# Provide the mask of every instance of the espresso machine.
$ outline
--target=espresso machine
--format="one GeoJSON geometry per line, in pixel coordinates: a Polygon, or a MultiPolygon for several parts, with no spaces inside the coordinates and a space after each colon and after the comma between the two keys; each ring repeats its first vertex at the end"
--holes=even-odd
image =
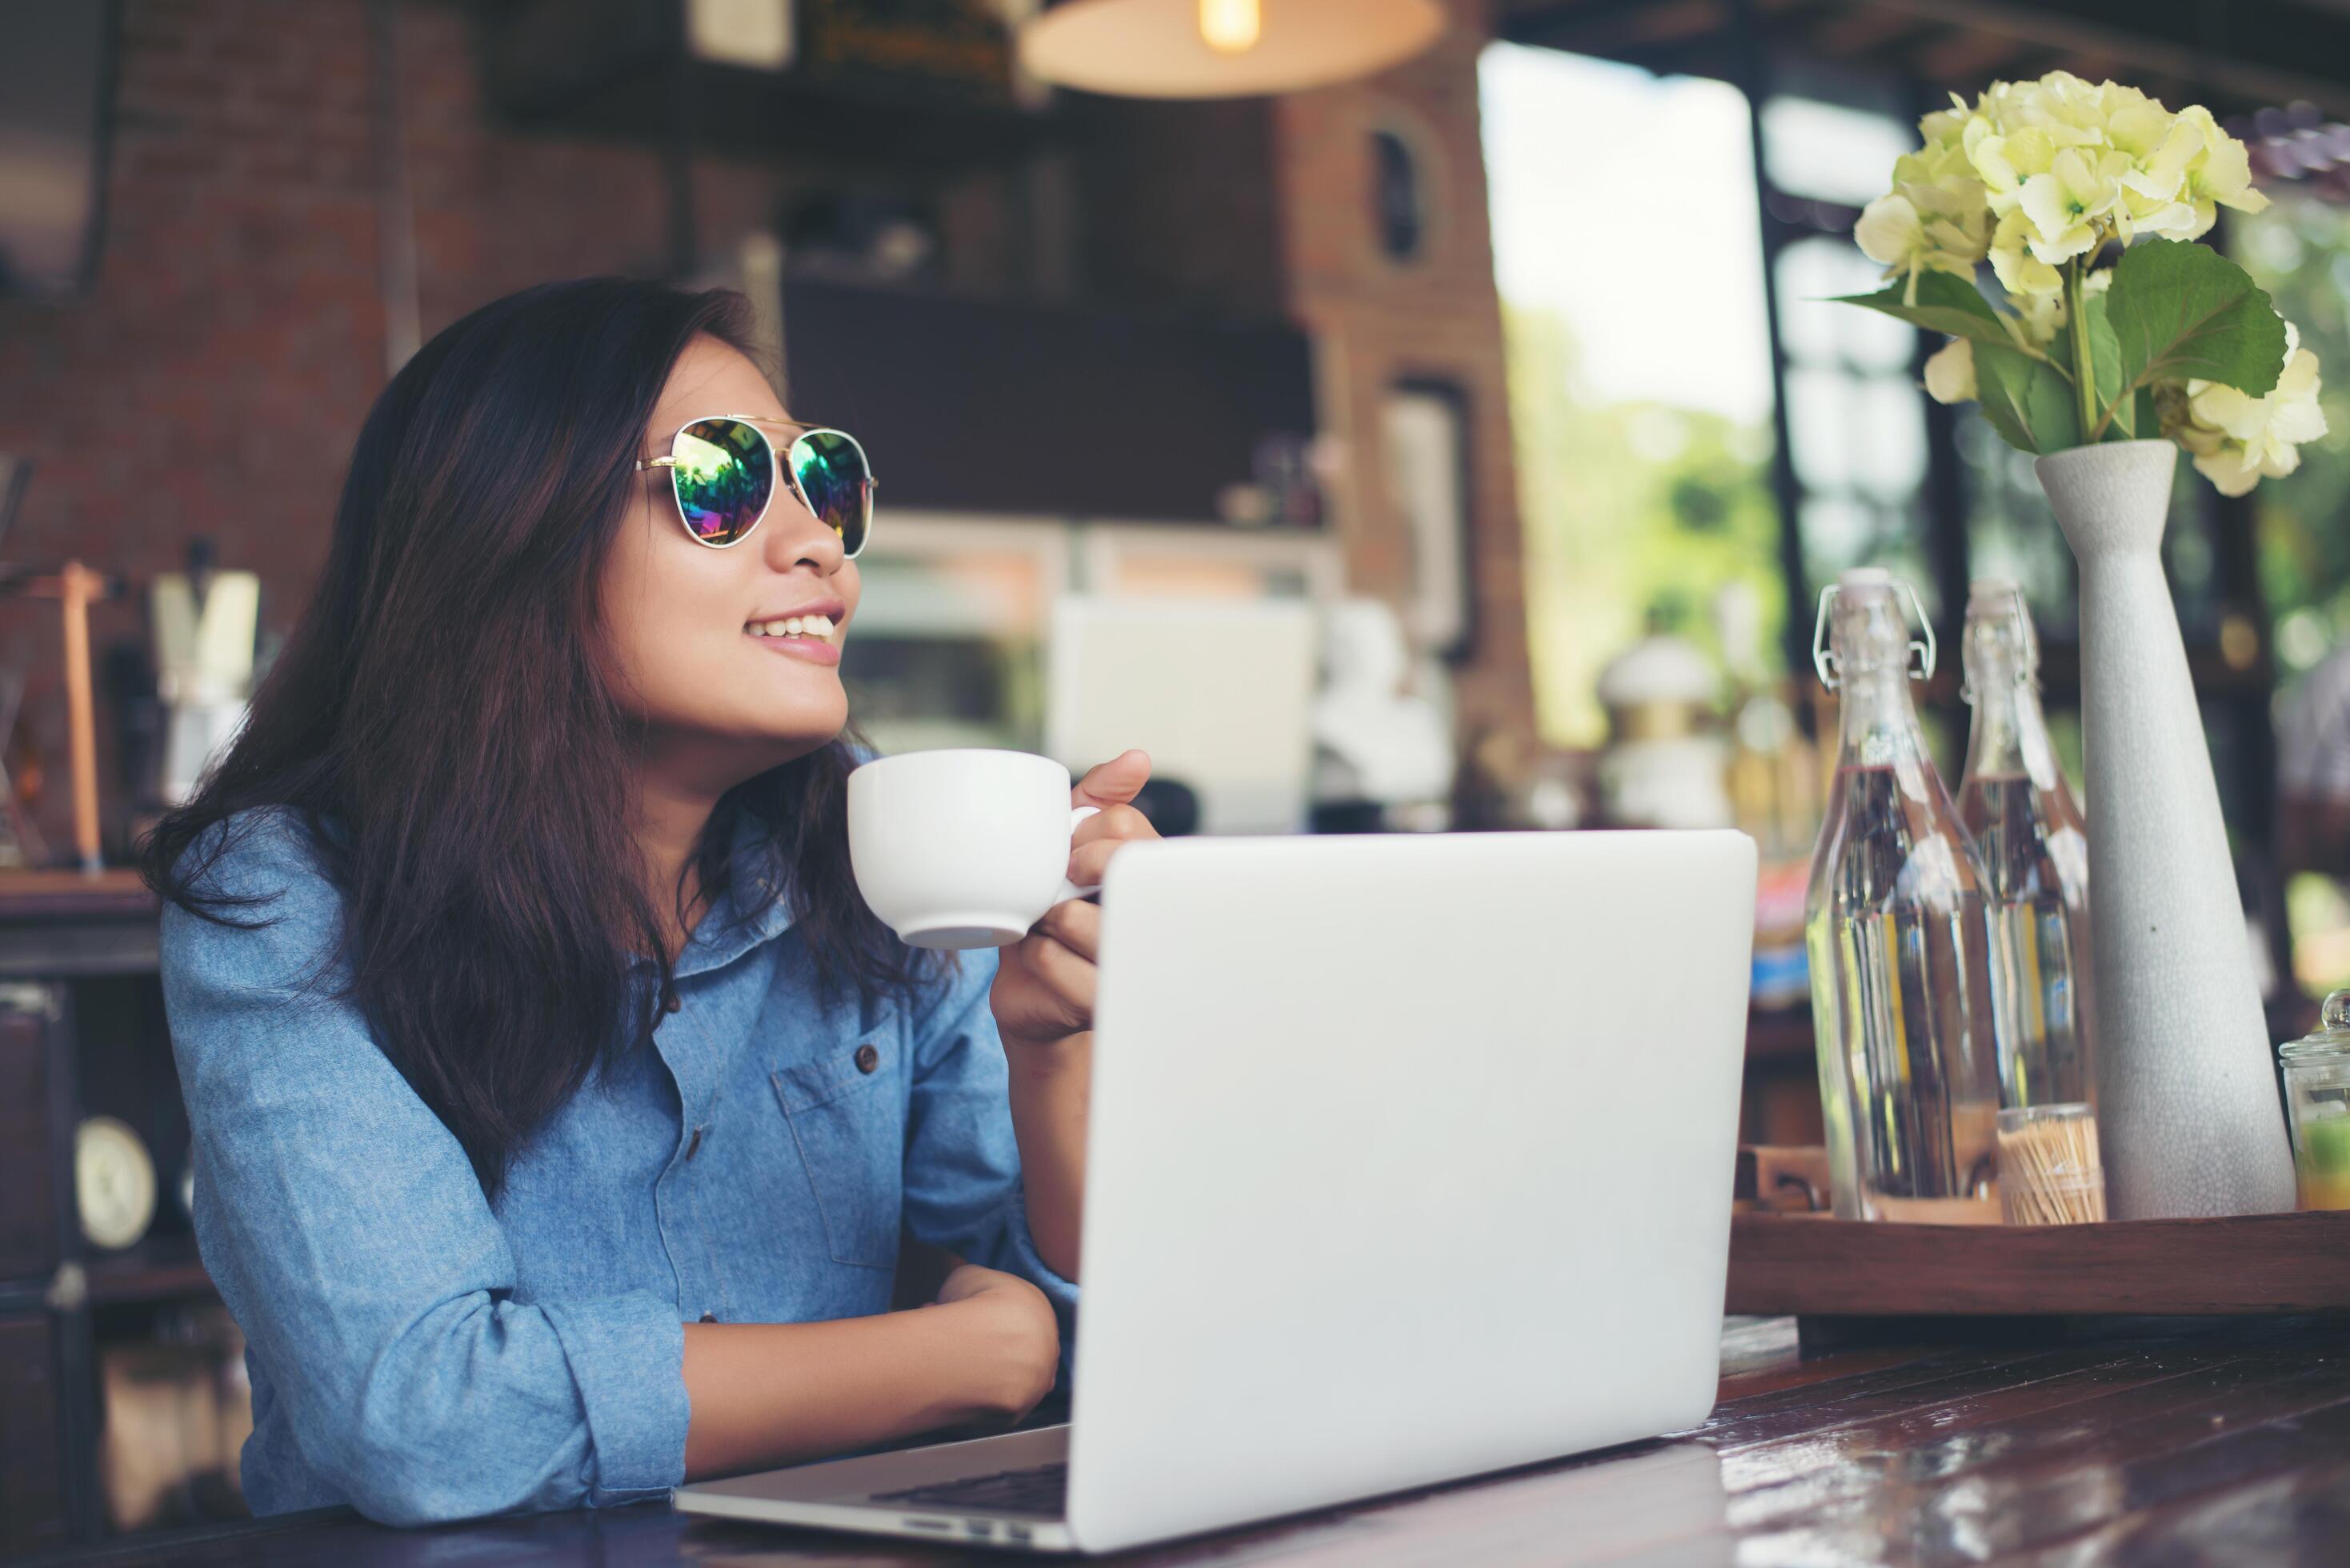
{"type": "Polygon", "coordinates": [[[205,770],[234,739],[244,722],[254,672],[261,584],[255,573],[218,570],[210,539],[191,540],[187,571],[157,575],[150,590],[159,698],[165,711],[163,758],[159,791],[163,802],[175,805],[190,797],[205,770]]]}

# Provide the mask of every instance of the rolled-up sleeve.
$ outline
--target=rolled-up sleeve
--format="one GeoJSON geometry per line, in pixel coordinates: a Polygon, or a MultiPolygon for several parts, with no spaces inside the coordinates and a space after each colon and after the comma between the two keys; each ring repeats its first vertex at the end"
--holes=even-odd
{"type": "Polygon", "coordinates": [[[340,926],[340,900],[291,827],[270,826],[249,836],[211,872],[212,885],[232,894],[278,894],[272,903],[231,918],[273,919],[265,929],[232,929],[168,907],[162,923],[163,991],[194,1147],[197,1234],[203,1259],[270,1383],[313,1484],[273,1498],[268,1477],[247,1476],[260,1512],[317,1501],[319,1484],[380,1521],[418,1523],[513,1511],[629,1502],[657,1496],[681,1480],[688,1410],[682,1375],[683,1333],[673,1303],[644,1292],[555,1304],[515,1301],[515,1259],[460,1145],[380,1050],[357,1006],[333,997],[343,973],[330,960],[340,926]]]}
{"type": "Polygon", "coordinates": [[[916,1237],[986,1267],[1014,1273],[1035,1283],[1051,1300],[1061,1323],[1065,1349],[1073,1344],[1079,1289],[1044,1262],[1032,1236],[1024,1208],[1019,1150],[1010,1115],[1008,1065],[988,999],[998,964],[993,951],[962,952],[953,979],[935,995],[913,1025],[915,1067],[903,1183],[905,1223],[916,1237]]]}

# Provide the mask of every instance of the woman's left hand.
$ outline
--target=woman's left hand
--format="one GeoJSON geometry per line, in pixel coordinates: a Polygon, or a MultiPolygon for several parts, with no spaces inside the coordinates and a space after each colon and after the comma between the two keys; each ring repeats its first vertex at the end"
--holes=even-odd
{"type": "MultiPolygon", "coordinates": [[[[1092,1029],[1101,911],[1098,906],[1079,898],[1051,908],[1024,939],[1002,950],[999,972],[991,992],[991,1006],[1003,1038],[1013,1046],[1047,1046],[1092,1029]]],[[[1149,778],[1149,758],[1137,749],[1091,769],[1072,791],[1072,805],[1099,808],[1076,827],[1066,876],[1079,887],[1099,885],[1111,857],[1127,843],[1158,838],[1157,831],[1130,803],[1149,778]]]]}

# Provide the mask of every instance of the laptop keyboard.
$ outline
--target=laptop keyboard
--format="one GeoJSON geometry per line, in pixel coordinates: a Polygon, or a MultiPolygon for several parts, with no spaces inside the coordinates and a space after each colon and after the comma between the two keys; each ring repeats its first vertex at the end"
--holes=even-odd
{"type": "Polygon", "coordinates": [[[1067,1471],[1066,1460],[1041,1466],[872,1495],[869,1502],[903,1503],[947,1509],[969,1509],[1058,1517],[1065,1510],[1067,1471]]]}

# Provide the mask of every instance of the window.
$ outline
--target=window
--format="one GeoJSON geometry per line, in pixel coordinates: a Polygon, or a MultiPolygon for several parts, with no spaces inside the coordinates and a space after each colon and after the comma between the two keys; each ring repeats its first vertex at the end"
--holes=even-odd
{"type": "Polygon", "coordinates": [[[1535,691],[1543,738],[1564,746],[1596,745],[1607,728],[1594,689],[1601,666],[1653,625],[1675,630],[1759,678],[1778,672],[1786,607],[1770,488],[1771,367],[1747,99],[1726,83],[1649,73],[1555,51],[1494,44],[1481,57],[1480,93],[1498,286],[1502,294],[1535,691]],[[1715,615],[1724,591],[1762,607],[1762,614],[1715,615]],[[1760,649],[1719,649],[1722,624],[1762,641],[1760,649]],[[1618,147],[1628,126],[1639,131],[1637,158],[1618,147]]]}

